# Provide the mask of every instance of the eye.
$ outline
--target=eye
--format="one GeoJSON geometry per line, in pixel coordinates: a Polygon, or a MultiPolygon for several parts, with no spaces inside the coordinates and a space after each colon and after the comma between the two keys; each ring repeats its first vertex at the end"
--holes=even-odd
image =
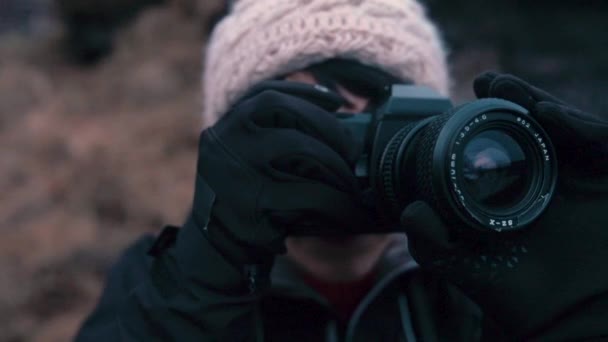
{"type": "Polygon", "coordinates": [[[345,101],[343,107],[347,110],[351,112],[363,112],[369,105],[371,101],[367,98],[358,96],[351,94],[346,95],[341,94],[345,101]]]}

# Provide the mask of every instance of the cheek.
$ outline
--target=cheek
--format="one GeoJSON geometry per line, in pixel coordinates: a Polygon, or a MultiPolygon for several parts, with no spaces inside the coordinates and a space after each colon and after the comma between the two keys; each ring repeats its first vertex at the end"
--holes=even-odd
{"type": "Polygon", "coordinates": [[[313,85],[317,83],[316,79],[315,79],[311,73],[305,72],[299,71],[301,72],[295,72],[286,76],[285,80],[289,81],[296,82],[304,83],[313,85]]]}

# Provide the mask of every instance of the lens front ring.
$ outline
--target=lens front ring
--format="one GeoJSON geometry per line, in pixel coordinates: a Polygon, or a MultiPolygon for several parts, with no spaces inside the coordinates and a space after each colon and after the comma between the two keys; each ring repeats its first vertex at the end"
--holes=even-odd
{"type": "Polygon", "coordinates": [[[431,178],[430,194],[422,194],[424,197],[434,199],[438,208],[447,213],[446,217],[459,218],[474,227],[485,230],[501,231],[514,230],[524,227],[537,218],[547,206],[554,190],[557,174],[555,153],[547,135],[537,122],[533,120],[525,109],[513,103],[497,99],[485,99],[472,102],[457,109],[449,118],[441,120],[445,123],[437,130],[430,129],[425,139],[434,139],[432,155],[420,156],[418,161],[429,165],[430,169],[425,171],[431,178]],[[525,151],[531,179],[525,185],[525,190],[517,199],[517,203],[505,208],[491,208],[480,203],[467,189],[463,166],[465,155],[465,149],[476,136],[492,130],[502,132],[507,136],[511,136],[525,151]]]}

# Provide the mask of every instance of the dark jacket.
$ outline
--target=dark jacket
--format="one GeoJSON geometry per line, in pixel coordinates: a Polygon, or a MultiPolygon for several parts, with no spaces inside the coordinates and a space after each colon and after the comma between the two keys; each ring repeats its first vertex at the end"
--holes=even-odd
{"type": "MultiPolygon", "coordinates": [[[[188,258],[203,258],[218,269],[201,270],[203,277],[185,276],[187,267],[197,268],[195,261],[190,265],[179,264],[180,257],[169,256],[168,260],[160,261],[147,254],[154,242],[154,237],[148,236],[141,239],[129,248],[111,271],[106,288],[97,307],[81,328],[76,339],[80,341],[353,341],[460,341],[495,340],[497,331],[483,327],[481,314],[477,307],[454,287],[423,272],[407,253],[405,237],[397,238],[386,251],[377,267],[377,281],[355,311],[346,327],[341,326],[325,299],[301,281],[290,260],[285,257],[277,257],[271,274],[272,287],[260,294],[250,295],[213,289],[215,284],[205,283],[204,277],[222,277],[216,273],[223,270],[212,257],[187,255],[188,258]],[[159,261],[176,267],[158,267],[159,261]]],[[[196,234],[185,239],[194,247],[196,234]]]]}

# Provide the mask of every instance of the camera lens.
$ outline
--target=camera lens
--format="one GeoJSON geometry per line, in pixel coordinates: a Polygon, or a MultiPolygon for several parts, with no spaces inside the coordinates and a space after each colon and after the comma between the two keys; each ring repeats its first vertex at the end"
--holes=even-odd
{"type": "Polygon", "coordinates": [[[555,154],[547,134],[530,116],[525,109],[511,102],[498,99],[481,99],[455,108],[444,114],[406,125],[394,135],[386,146],[378,165],[380,171],[376,187],[389,205],[392,215],[399,215],[405,206],[417,199],[425,200],[437,209],[447,222],[465,222],[467,227],[496,231],[515,230],[526,226],[539,216],[549,203],[556,183],[557,173],[555,154]]]}
{"type": "Polygon", "coordinates": [[[481,132],[468,141],[463,150],[463,166],[462,170],[463,182],[463,189],[471,199],[487,210],[497,212],[517,205],[524,198],[528,191],[531,183],[531,175],[527,171],[527,157],[523,147],[511,136],[505,131],[491,129],[481,132]]]}

